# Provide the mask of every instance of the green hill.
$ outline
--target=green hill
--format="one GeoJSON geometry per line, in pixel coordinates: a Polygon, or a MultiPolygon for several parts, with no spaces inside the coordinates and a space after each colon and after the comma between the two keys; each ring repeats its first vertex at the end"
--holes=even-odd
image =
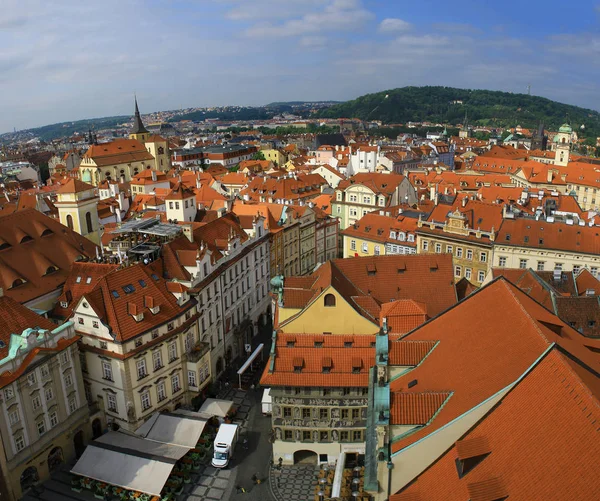
{"type": "Polygon", "coordinates": [[[524,94],[517,94],[495,91],[460,89],[448,87],[406,87],[365,95],[353,100],[338,104],[316,113],[315,116],[323,118],[357,118],[365,120],[381,120],[385,124],[428,121],[454,124],[462,123],[467,112],[469,124],[503,127],[519,125],[529,128],[536,128],[541,120],[547,129],[556,130],[562,123],[569,121],[576,131],[584,123],[586,136],[600,136],[600,112],[560,103],[541,97],[524,94]]]}

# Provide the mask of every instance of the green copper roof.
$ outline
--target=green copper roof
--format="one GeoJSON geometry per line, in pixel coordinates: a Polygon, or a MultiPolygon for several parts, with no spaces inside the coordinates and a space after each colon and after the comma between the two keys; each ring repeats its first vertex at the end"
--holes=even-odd
{"type": "Polygon", "coordinates": [[[573,131],[572,127],[568,124],[564,123],[559,129],[559,132],[562,133],[572,133],[573,131]]]}

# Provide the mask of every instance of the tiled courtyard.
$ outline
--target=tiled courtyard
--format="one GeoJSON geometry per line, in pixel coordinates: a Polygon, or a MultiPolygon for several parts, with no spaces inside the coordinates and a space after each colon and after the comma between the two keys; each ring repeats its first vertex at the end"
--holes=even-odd
{"type": "Polygon", "coordinates": [[[299,464],[291,466],[283,466],[279,472],[276,468],[272,468],[270,474],[270,485],[276,501],[311,501],[314,497],[314,488],[316,484],[318,469],[317,465],[307,464],[299,464]]]}

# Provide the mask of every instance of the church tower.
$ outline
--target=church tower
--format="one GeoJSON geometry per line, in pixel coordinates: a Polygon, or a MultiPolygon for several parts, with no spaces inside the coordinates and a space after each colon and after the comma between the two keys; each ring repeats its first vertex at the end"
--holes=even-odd
{"type": "Polygon", "coordinates": [[[137,101],[137,98],[135,98],[135,106],[134,123],[129,135],[129,139],[134,139],[139,141],[144,144],[149,137],[149,131],[145,127],[141,119],[137,101]]]}
{"type": "Polygon", "coordinates": [[[559,129],[559,131],[554,138],[556,156],[554,164],[558,166],[566,166],[569,161],[572,137],[573,130],[569,124],[563,124],[559,129]]]}
{"type": "Polygon", "coordinates": [[[98,212],[98,203],[99,199],[96,188],[94,186],[76,179],[71,179],[57,190],[57,201],[55,204],[58,210],[60,223],[71,229],[98,245],[100,244],[100,226],[98,212]]]}

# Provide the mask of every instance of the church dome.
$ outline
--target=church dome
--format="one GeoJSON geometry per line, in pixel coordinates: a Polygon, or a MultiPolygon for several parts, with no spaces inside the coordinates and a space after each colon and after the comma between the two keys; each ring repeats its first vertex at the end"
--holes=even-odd
{"type": "Polygon", "coordinates": [[[565,123],[559,128],[559,132],[562,133],[572,133],[573,131],[570,125],[565,123]]]}

